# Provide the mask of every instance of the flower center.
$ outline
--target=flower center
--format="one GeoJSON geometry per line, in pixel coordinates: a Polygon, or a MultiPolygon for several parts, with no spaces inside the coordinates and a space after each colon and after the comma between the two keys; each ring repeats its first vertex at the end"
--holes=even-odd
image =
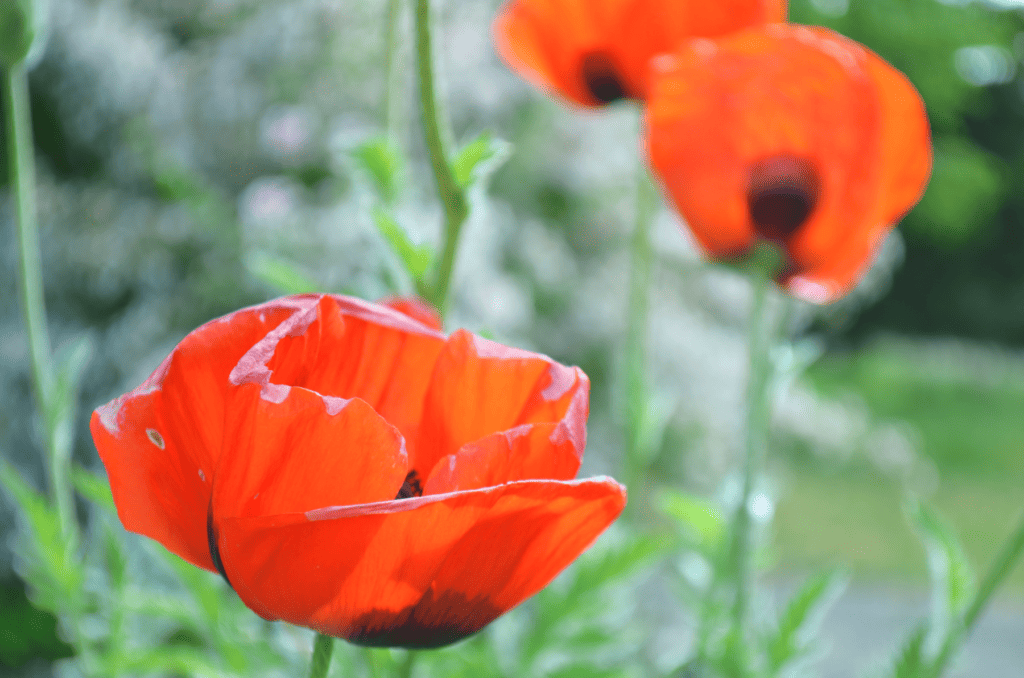
{"type": "Polygon", "coordinates": [[[783,241],[792,235],[804,224],[817,203],[819,191],[819,175],[813,164],[806,159],[782,155],[767,158],[754,163],[750,170],[747,198],[751,218],[759,234],[768,240],[783,241]]]}
{"type": "Polygon", "coordinates": [[[401,499],[422,496],[423,491],[421,482],[416,471],[412,470],[408,472],[405,480],[398,493],[395,499],[401,499]]]}
{"type": "Polygon", "coordinates": [[[603,105],[625,97],[625,90],[621,83],[614,64],[607,54],[599,51],[585,53],[581,60],[581,74],[587,89],[592,96],[603,105]]]}

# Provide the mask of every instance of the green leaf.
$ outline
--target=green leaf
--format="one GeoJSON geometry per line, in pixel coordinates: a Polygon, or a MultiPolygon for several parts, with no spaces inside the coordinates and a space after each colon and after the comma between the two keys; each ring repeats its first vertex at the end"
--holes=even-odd
{"type": "Polygon", "coordinates": [[[821,573],[808,579],[793,596],[780,617],[776,629],[767,637],[766,648],[770,676],[778,675],[779,671],[806,652],[826,610],[838,596],[846,585],[846,577],[833,571],[821,573]]]}
{"type": "Polygon", "coordinates": [[[375,190],[382,202],[388,205],[393,205],[397,198],[399,181],[402,170],[402,157],[397,147],[387,138],[382,136],[374,138],[357,147],[352,153],[352,157],[356,160],[358,165],[369,177],[375,190]]]}
{"type": "Polygon", "coordinates": [[[406,232],[390,214],[381,208],[373,208],[373,219],[378,229],[414,280],[421,281],[433,261],[433,253],[429,246],[423,245],[415,245],[409,238],[406,232]]]}
{"type": "Polygon", "coordinates": [[[666,489],[659,496],[657,505],[662,513],[676,522],[680,528],[706,547],[711,547],[720,542],[725,530],[726,522],[721,508],[713,503],[682,491],[666,489]]]}
{"type": "Polygon", "coordinates": [[[932,588],[932,608],[930,625],[938,634],[944,634],[952,620],[960,614],[970,599],[974,589],[974,573],[961,543],[954,530],[935,510],[920,502],[908,500],[906,511],[926,551],[932,588]]]}
{"type": "Polygon", "coordinates": [[[925,624],[917,627],[904,644],[899,654],[895,660],[891,674],[891,678],[927,678],[927,663],[923,654],[924,643],[929,631],[925,624]]]}
{"type": "Polygon", "coordinates": [[[313,280],[294,268],[292,264],[267,253],[258,251],[252,253],[245,258],[245,267],[254,277],[285,294],[300,294],[317,292],[320,286],[313,280]]]}
{"type": "Polygon", "coordinates": [[[71,480],[76,490],[86,499],[114,514],[116,509],[109,483],[106,479],[79,466],[74,466],[71,472],[71,480]]]}
{"type": "Polygon", "coordinates": [[[78,604],[83,575],[72,554],[67,551],[67,545],[63,539],[59,516],[43,494],[33,489],[7,461],[0,460],[0,482],[19,506],[24,520],[22,533],[17,548],[24,567],[21,574],[33,591],[33,602],[42,608],[59,614],[78,604]]]}
{"type": "MultiPolygon", "coordinates": [[[[575,580],[566,597],[568,601],[573,601],[586,593],[600,588],[612,582],[624,579],[636,573],[652,563],[660,556],[668,552],[672,544],[671,540],[649,535],[631,535],[627,540],[603,552],[589,552],[577,561],[575,580]]],[[[571,610],[566,609],[563,613],[568,614],[571,610]]]]}
{"type": "Polygon", "coordinates": [[[489,131],[485,131],[459,151],[453,159],[451,165],[456,182],[464,189],[483,179],[500,167],[511,154],[511,145],[504,141],[494,138],[489,131]]]}

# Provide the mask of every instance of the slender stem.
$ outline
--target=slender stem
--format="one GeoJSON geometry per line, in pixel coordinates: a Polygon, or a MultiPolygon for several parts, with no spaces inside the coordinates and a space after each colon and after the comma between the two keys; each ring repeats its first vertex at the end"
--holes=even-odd
{"type": "Polygon", "coordinates": [[[950,630],[939,654],[932,665],[931,675],[937,678],[942,674],[954,652],[972,631],[981,614],[987,606],[995,592],[1014,568],[1024,553],[1024,517],[1015,531],[1005,543],[986,574],[969,606],[965,610],[959,624],[954,625],[950,630]]]}
{"type": "Polygon", "coordinates": [[[77,544],[77,526],[69,477],[70,442],[61,440],[56,434],[57,424],[54,397],[55,378],[46,316],[40,243],[36,206],[36,178],[27,75],[24,65],[18,64],[5,71],[3,84],[10,181],[15,204],[20,263],[20,287],[26,331],[29,345],[33,388],[36,410],[42,417],[51,494],[57,507],[68,554],[73,553],[77,544]]]}
{"type": "Polygon", "coordinates": [[[747,402],[745,429],[745,456],[743,464],[743,482],[741,495],[734,519],[731,570],[736,579],[736,591],[733,609],[734,628],[741,634],[745,628],[753,576],[751,564],[752,539],[750,505],[756,481],[767,452],[767,432],[770,416],[770,401],[769,384],[771,376],[771,365],[769,353],[773,341],[767,300],[770,283],[766,276],[756,274],[753,278],[753,293],[748,340],[749,372],[746,398],[747,402]]]}
{"type": "Polygon", "coordinates": [[[636,216],[630,250],[631,262],[625,354],[625,374],[624,385],[626,436],[625,479],[628,488],[638,480],[649,451],[641,449],[644,423],[648,401],[648,388],[646,370],[646,342],[648,330],[650,285],[653,259],[650,232],[657,196],[649,177],[645,165],[641,163],[638,169],[638,178],[636,190],[636,216]]]}
{"type": "Polygon", "coordinates": [[[444,207],[444,229],[441,256],[426,291],[427,298],[443,315],[447,305],[448,292],[461,228],[468,215],[468,204],[465,193],[456,180],[448,159],[436,98],[432,56],[430,25],[431,21],[429,0],[415,0],[415,41],[422,124],[429,157],[439,195],[444,207]]]}
{"type": "Polygon", "coordinates": [[[323,634],[318,633],[315,639],[311,662],[309,678],[324,678],[327,676],[332,655],[334,638],[323,634]]]}

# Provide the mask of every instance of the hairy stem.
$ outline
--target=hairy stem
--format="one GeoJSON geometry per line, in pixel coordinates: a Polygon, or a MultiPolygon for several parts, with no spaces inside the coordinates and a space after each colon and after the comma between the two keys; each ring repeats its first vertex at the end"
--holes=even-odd
{"type": "Polygon", "coordinates": [[[461,229],[468,215],[468,202],[463,188],[458,184],[448,158],[436,96],[432,54],[430,0],[415,0],[415,43],[422,124],[429,158],[440,198],[444,209],[444,228],[440,258],[423,293],[443,316],[446,309],[451,278],[461,229]]]}
{"type": "Polygon", "coordinates": [[[657,202],[657,195],[652,185],[645,166],[641,164],[639,168],[636,195],[636,216],[630,248],[631,262],[625,353],[625,372],[624,387],[626,436],[625,479],[628,487],[640,479],[649,451],[644,449],[643,431],[649,398],[647,378],[646,344],[649,318],[649,300],[653,257],[650,239],[650,231],[653,215],[657,202]]]}
{"type": "Polygon", "coordinates": [[[769,354],[772,342],[772,325],[767,303],[770,281],[764,275],[754,275],[753,280],[753,295],[750,314],[748,341],[748,363],[749,367],[746,399],[745,450],[741,496],[734,516],[731,571],[736,579],[736,590],[732,614],[735,631],[742,633],[746,626],[753,576],[751,561],[752,543],[750,506],[756,482],[767,453],[767,440],[770,415],[770,396],[769,389],[772,368],[769,354]]]}
{"type": "Polygon", "coordinates": [[[58,425],[55,398],[55,377],[46,315],[36,200],[36,181],[27,72],[21,63],[4,72],[3,87],[10,183],[15,206],[20,265],[20,290],[31,363],[31,372],[35,405],[42,421],[46,448],[50,490],[59,514],[63,538],[68,545],[67,553],[74,553],[77,544],[78,530],[69,475],[71,445],[69,440],[61,440],[55,431],[58,425]]]}
{"type": "Polygon", "coordinates": [[[317,633],[312,654],[309,678],[324,678],[327,676],[333,651],[334,638],[323,634],[317,633]]]}

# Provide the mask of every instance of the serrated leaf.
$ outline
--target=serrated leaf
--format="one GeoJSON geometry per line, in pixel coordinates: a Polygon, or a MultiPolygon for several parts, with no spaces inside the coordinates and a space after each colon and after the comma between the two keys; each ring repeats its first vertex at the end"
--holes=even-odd
{"type": "Polygon", "coordinates": [[[62,612],[78,598],[82,576],[81,570],[73,563],[72,554],[67,552],[67,544],[63,538],[59,516],[43,494],[33,489],[7,461],[0,460],[0,482],[18,505],[25,520],[19,551],[25,566],[23,577],[32,588],[35,595],[34,603],[52,612],[62,612]]]}
{"type": "Polygon", "coordinates": [[[782,668],[805,653],[824,613],[831,605],[845,586],[845,577],[832,571],[820,573],[808,579],[792,597],[779,619],[777,627],[767,639],[766,648],[770,676],[776,676],[782,668]]]}
{"type": "Polygon", "coordinates": [[[671,541],[660,537],[645,535],[634,535],[622,544],[614,547],[603,553],[588,557],[586,555],[577,562],[575,581],[566,596],[567,600],[571,601],[586,592],[599,588],[617,580],[623,579],[633,574],[645,566],[654,562],[657,557],[667,552],[671,546],[671,541]]]}
{"type": "Polygon", "coordinates": [[[256,278],[285,294],[301,294],[319,291],[319,286],[316,282],[299,271],[291,263],[263,252],[253,252],[245,258],[245,268],[256,278]]]}
{"type": "Polygon", "coordinates": [[[932,588],[932,608],[930,626],[938,634],[944,634],[952,620],[958,616],[970,599],[974,588],[974,573],[955,530],[933,509],[918,501],[908,501],[907,512],[926,551],[932,588]]]}
{"type": "Polygon", "coordinates": [[[362,144],[352,152],[352,157],[356,160],[359,167],[366,173],[379,197],[385,204],[392,205],[397,200],[399,180],[401,174],[403,162],[402,157],[397,147],[387,137],[376,137],[362,144]]]}
{"type": "Polygon", "coordinates": [[[718,505],[680,490],[671,490],[667,489],[662,491],[658,499],[658,507],[663,514],[674,520],[681,529],[707,547],[713,546],[721,541],[726,525],[724,514],[718,505]]]}
{"type": "Polygon", "coordinates": [[[452,170],[456,181],[461,188],[465,189],[495,171],[507,158],[510,154],[511,147],[508,143],[493,137],[489,131],[485,131],[459,151],[451,163],[452,170]]]}
{"type": "Polygon", "coordinates": [[[409,238],[406,232],[390,214],[382,209],[376,207],[373,211],[373,219],[378,229],[387,241],[391,248],[400,259],[412,278],[417,281],[421,280],[432,263],[433,257],[431,249],[425,245],[415,245],[409,238]]]}

